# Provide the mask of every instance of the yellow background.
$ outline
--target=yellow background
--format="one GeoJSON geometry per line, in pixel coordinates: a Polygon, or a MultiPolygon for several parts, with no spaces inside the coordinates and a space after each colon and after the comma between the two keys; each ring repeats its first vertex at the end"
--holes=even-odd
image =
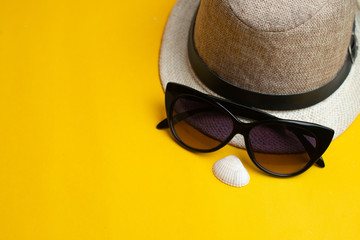
{"type": "Polygon", "coordinates": [[[244,151],[228,146],[218,152],[207,154],[194,154],[183,149],[174,142],[168,132],[156,130],[155,125],[165,117],[164,98],[158,74],[158,57],[163,29],[175,0],[93,1],[24,1],[11,0],[0,3],[0,239],[259,239],[360,239],[360,146],[360,119],[358,118],[344,134],[334,141],[324,156],[326,168],[313,167],[303,175],[287,179],[274,178],[260,172],[248,159],[244,151]],[[211,168],[215,161],[231,154],[241,157],[251,177],[250,184],[240,189],[228,186],[214,178],[211,168]]]}

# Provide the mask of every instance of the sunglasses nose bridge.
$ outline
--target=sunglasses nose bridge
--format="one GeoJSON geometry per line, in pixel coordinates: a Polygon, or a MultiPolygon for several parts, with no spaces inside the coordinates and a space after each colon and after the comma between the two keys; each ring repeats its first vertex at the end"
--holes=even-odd
{"type": "Polygon", "coordinates": [[[236,119],[236,121],[234,121],[234,132],[237,134],[243,135],[244,137],[245,132],[248,130],[247,125],[247,124],[240,121],[241,120],[236,119]]]}

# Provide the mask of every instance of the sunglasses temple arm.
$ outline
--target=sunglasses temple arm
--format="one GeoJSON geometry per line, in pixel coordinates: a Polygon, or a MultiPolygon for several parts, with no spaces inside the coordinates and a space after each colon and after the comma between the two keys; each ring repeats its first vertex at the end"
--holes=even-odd
{"type": "Polygon", "coordinates": [[[233,114],[254,120],[263,120],[272,119],[276,119],[278,118],[268,113],[249,107],[241,105],[218,98],[214,97],[211,97],[217,101],[226,108],[230,110],[233,114]]]}
{"type": "MultiPolygon", "coordinates": [[[[213,108],[201,108],[199,109],[195,109],[188,111],[180,113],[176,114],[178,115],[173,116],[173,122],[176,123],[177,123],[200,112],[203,111],[208,111],[212,109],[213,108]]],[[[164,129],[169,128],[169,126],[167,118],[163,120],[155,127],[158,129],[164,129]]]]}
{"type": "Polygon", "coordinates": [[[318,167],[323,168],[325,167],[325,165],[324,161],[322,157],[320,157],[315,163],[318,167]]]}
{"type": "MultiPolygon", "coordinates": [[[[219,98],[214,97],[210,97],[220,102],[224,107],[229,108],[233,111],[236,115],[245,117],[250,119],[257,120],[272,119],[276,119],[276,117],[272,115],[262,111],[254,109],[224,100],[219,98]]],[[[196,113],[200,111],[207,110],[205,109],[195,109],[195,110],[182,113],[175,115],[177,122],[179,122],[196,113]]],[[[168,120],[164,119],[155,127],[158,129],[164,129],[169,128],[168,120]]]]}
{"type": "Polygon", "coordinates": [[[169,128],[169,126],[167,118],[166,118],[159,123],[158,124],[156,127],[158,129],[164,129],[169,128]]]}

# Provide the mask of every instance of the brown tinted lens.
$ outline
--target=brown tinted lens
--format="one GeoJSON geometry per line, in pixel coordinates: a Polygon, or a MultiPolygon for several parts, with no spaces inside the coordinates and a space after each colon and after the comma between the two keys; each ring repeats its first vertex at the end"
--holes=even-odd
{"type": "Polygon", "coordinates": [[[175,102],[173,108],[171,120],[175,134],[184,144],[192,148],[200,150],[210,150],[217,147],[229,137],[233,130],[233,122],[230,116],[218,107],[200,98],[194,97],[180,97],[175,102]]]}
{"type": "Polygon", "coordinates": [[[262,167],[275,173],[284,174],[290,174],[295,173],[303,169],[308,164],[311,159],[311,156],[315,153],[316,143],[316,138],[311,133],[297,127],[274,124],[268,124],[255,127],[250,132],[249,136],[250,144],[256,160],[262,167]]]}

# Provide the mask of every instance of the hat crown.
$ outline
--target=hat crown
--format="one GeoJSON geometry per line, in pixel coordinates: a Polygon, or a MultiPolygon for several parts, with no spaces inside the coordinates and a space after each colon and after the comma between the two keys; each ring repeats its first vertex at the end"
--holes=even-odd
{"type": "Polygon", "coordinates": [[[196,18],[194,33],[195,46],[200,56],[212,71],[231,84],[244,89],[266,94],[282,95],[303,93],[319,88],[333,79],[343,64],[346,56],[351,34],[354,18],[355,0],[346,1],[340,0],[329,1],[321,0],[306,1],[302,0],[274,0],[270,1],[250,0],[202,0],[196,18]]]}
{"type": "Polygon", "coordinates": [[[228,3],[235,16],[245,24],[254,29],[258,29],[264,31],[285,31],[297,27],[310,19],[323,7],[327,4],[328,0],[280,0],[274,1],[252,0],[237,0],[239,1],[229,0],[228,3]]]}

